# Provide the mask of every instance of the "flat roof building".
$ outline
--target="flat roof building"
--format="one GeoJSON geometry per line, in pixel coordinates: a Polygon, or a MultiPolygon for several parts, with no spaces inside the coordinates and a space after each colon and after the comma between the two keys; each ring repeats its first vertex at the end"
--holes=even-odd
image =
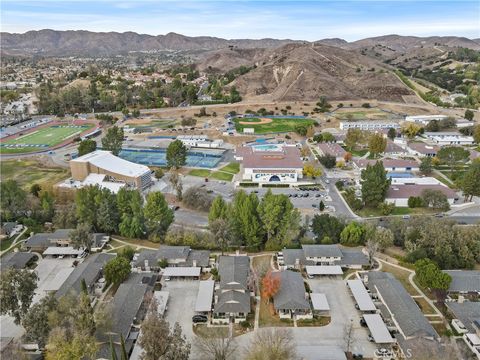
{"type": "Polygon", "coordinates": [[[134,163],[123,159],[114,155],[109,151],[97,150],[70,161],[70,167],[73,180],[78,181],[83,181],[91,174],[100,174],[107,175],[112,182],[122,182],[132,187],[139,189],[144,189],[151,184],[151,170],[146,166],[134,163]]]}
{"type": "Polygon", "coordinates": [[[376,344],[391,344],[397,342],[392,337],[388,329],[383,320],[379,314],[364,314],[363,317],[372,336],[376,344]]]}
{"type": "Polygon", "coordinates": [[[354,129],[358,129],[366,131],[372,131],[392,128],[396,129],[400,129],[401,125],[397,122],[391,121],[373,120],[368,121],[340,121],[339,129],[343,130],[354,129]]]}
{"type": "Polygon", "coordinates": [[[463,293],[480,293],[480,271],[476,270],[444,270],[443,272],[448,274],[451,276],[452,280],[449,287],[448,292],[463,293]]]}
{"type": "Polygon", "coordinates": [[[445,115],[418,115],[414,116],[406,116],[404,121],[411,122],[423,125],[427,125],[430,121],[435,120],[443,120],[447,118],[449,116],[445,115]]]}
{"type": "Polygon", "coordinates": [[[362,281],[360,280],[347,280],[347,284],[351,291],[353,296],[354,297],[360,311],[364,312],[368,312],[375,311],[376,308],[362,281]]]}
{"type": "Polygon", "coordinates": [[[338,161],[344,161],[345,154],[348,152],[339,145],[340,144],[334,143],[328,143],[324,142],[318,144],[317,147],[321,155],[330,155],[335,157],[337,162],[338,161]]]}
{"type": "Polygon", "coordinates": [[[469,136],[463,135],[457,132],[425,132],[424,134],[428,139],[437,144],[441,146],[454,145],[474,145],[474,140],[473,136],[469,136]]]}
{"type": "Polygon", "coordinates": [[[214,293],[215,282],[212,280],[199,281],[199,288],[195,305],[195,312],[204,313],[209,313],[212,309],[214,293]]]}

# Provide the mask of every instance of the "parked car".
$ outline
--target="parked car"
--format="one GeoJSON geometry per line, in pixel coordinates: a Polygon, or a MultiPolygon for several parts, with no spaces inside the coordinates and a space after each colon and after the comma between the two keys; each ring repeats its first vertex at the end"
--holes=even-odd
{"type": "Polygon", "coordinates": [[[192,318],[192,322],[195,323],[204,323],[208,321],[208,320],[207,316],[203,315],[194,315],[192,318]]]}

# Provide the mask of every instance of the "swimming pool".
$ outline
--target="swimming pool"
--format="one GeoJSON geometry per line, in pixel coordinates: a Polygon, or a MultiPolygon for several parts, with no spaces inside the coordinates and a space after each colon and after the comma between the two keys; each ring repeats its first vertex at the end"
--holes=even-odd
{"type": "Polygon", "coordinates": [[[390,178],[411,178],[415,176],[410,172],[389,172],[388,174],[387,172],[387,177],[390,178]]]}
{"type": "MultiPolygon", "coordinates": [[[[129,161],[145,165],[156,166],[167,166],[166,155],[166,149],[122,149],[118,156],[129,161]]],[[[214,152],[194,151],[187,151],[186,167],[193,167],[214,168],[222,160],[223,152],[218,151],[214,152]]]]}
{"type": "Polygon", "coordinates": [[[277,144],[264,144],[258,145],[251,145],[254,149],[256,151],[281,151],[282,147],[281,145],[277,144]]]}

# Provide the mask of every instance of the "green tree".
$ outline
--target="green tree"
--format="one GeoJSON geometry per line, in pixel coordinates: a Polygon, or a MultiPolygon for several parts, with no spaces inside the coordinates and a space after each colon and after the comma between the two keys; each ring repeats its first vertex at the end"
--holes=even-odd
{"type": "Polygon", "coordinates": [[[1,272],[0,277],[0,314],[3,315],[7,314],[13,317],[16,324],[20,324],[22,319],[27,313],[32,301],[37,284],[38,278],[35,272],[32,272],[26,269],[19,269],[11,268],[1,272]]]}
{"type": "Polygon", "coordinates": [[[54,328],[51,332],[47,346],[48,350],[45,357],[46,360],[60,360],[83,359],[94,359],[98,351],[98,345],[95,337],[84,334],[74,334],[73,336],[69,336],[66,330],[61,328],[54,328]]]}
{"type": "Polygon", "coordinates": [[[79,143],[78,150],[78,156],[82,156],[86,154],[90,153],[96,150],[97,146],[97,145],[96,141],[89,139],[85,139],[87,140],[83,140],[79,143]]]}
{"type": "Polygon", "coordinates": [[[390,215],[393,211],[395,208],[395,204],[390,202],[386,202],[384,201],[378,205],[378,208],[382,214],[383,215],[390,215]]]}
{"type": "Polygon", "coordinates": [[[468,109],[466,110],[465,111],[464,118],[470,121],[473,121],[474,116],[474,112],[472,110],[468,109]]]}
{"type": "Polygon", "coordinates": [[[436,263],[429,259],[420,259],[415,264],[415,268],[416,278],[421,286],[431,289],[440,290],[447,290],[449,287],[452,280],[451,276],[449,274],[442,272],[436,263]]]}
{"type": "Polygon", "coordinates": [[[368,145],[370,153],[375,157],[379,154],[383,153],[385,150],[387,142],[386,138],[384,138],[382,134],[375,133],[370,136],[368,145]]]}
{"type": "Polygon", "coordinates": [[[233,242],[233,235],[231,223],[224,218],[217,218],[209,222],[209,229],[214,239],[216,245],[221,249],[222,255],[233,242]]]}
{"type": "Polygon", "coordinates": [[[252,193],[248,195],[242,190],[236,192],[232,204],[232,209],[230,217],[232,224],[232,229],[239,244],[245,245],[250,249],[260,249],[263,245],[263,230],[258,210],[259,202],[256,194],[252,193]]]}
{"type": "Polygon", "coordinates": [[[36,183],[34,185],[33,183],[31,187],[30,188],[30,192],[33,196],[38,197],[41,191],[42,190],[40,185],[36,183]]]}
{"type": "Polygon", "coordinates": [[[344,142],[350,152],[358,147],[358,145],[362,145],[366,143],[368,136],[366,132],[356,128],[351,128],[347,130],[346,136],[344,142]]]}
{"type": "Polygon", "coordinates": [[[417,124],[410,122],[409,123],[403,126],[401,132],[410,139],[412,139],[416,136],[422,131],[422,127],[417,124]]]}
{"type": "Polygon", "coordinates": [[[439,190],[430,189],[426,189],[422,191],[421,197],[424,205],[428,207],[432,207],[433,209],[437,209],[445,211],[449,210],[450,206],[447,197],[443,192],[439,190]]]}
{"type": "Polygon", "coordinates": [[[119,220],[120,222],[120,216],[118,210],[116,198],[115,194],[108,191],[103,190],[101,196],[96,198],[96,223],[98,231],[102,231],[108,233],[116,233],[118,230],[119,220]]]}
{"type": "Polygon", "coordinates": [[[127,190],[121,189],[117,195],[117,202],[119,211],[121,215],[121,221],[119,225],[120,235],[133,238],[140,238],[144,236],[146,232],[145,225],[145,219],[143,209],[143,199],[139,191],[135,190],[127,190]]]}
{"type": "Polygon", "coordinates": [[[159,168],[158,167],[155,171],[155,177],[157,180],[162,178],[164,176],[164,172],[163,169],[159,168]]]}
{"type": "Polygon", "coordinates": [[[351,246],[356,246],[363,245],[365,241],[365,236],[366,230],[364,226],[356,222],[353,221],[347,225],[342,231],[340,235],[340,241],[342,245],[351,246]]]}
{"type": "Polygon", "coordinates": [[[104,273],[106,281],[115,285],[120,285],[123,281],[127,279],[131,271],[130,262],[126,258],[118,256],[108,262],[107,263],[104,268],[104,273]]]}
{"type": "Polygon", "coordinates": [[[412,196],[408,198],[408,207],[413,208],[422,207],[424,206],[423,199],[420,197],[412,196]]]}
{"type": "Polygon", "coordinates": [[[166,154],[167,165],[169,168],[173,168],[177,169],[185,165],[186,163],[187,148],[185,146],[180,140],[176,140],[169,144],[166,154]]]}
{"type": "Polygon", "coordinates": [[[462,147],[458,146],[449,146],[443,147],[437,152],[437,158],[442,162],[446,164],[450,167],[451,173],[453,175],[456,165],[461,162],[465,162],[469,159],[470,152],[462,147]]]}
{"type": "Polygon", "coordinates": [[[387,178],[386,174],[387,174],[381,161],[377,161],[376,164],[372,165],[368,164],[366,168],[361,171],[361,183],[362,199],[366,206],[371,207],[376,207],[385,200],[386,194],[390,185],[390,179],[387,178]]]}
{"type": "Polygon", "coordinates": [[[387,133],[388,139],[389,137],[392,141],[396,138],[397,132],[395,128],[389,128],[387,133]]]}
{"type": "Polygon", "coordinates": [[[469,167],[462,177],[459,181],[459,186],[463,193],[465,201],[472,201],[473,196],[480,196],[480,162],[473,162],[469,167]]]}
{"type": "Polygon", "coordinates": [[[345,222],[336,217],[332,216],[328,214],[323,214],[319,215],[314,215],[312,222],[312,232],[315,234],[317,242],[319,242],[327,236],[332,242],[337,243],[340,241],[340,235],[345,226],[345,222]]]}
{"type": "Polygon", "coordinates": [[[319,204],[319,209],[322,213],[323,212],[325,208],[325,205],[322,199],[319,204]]]}
{"type": "Polygon", "coordinates": [[[78,224],[76,229],[72,230],[69,235],[71,242],[72,246],[77,249],[82,248],[86,249],[90,251],[92,243],[92,232],[91,225],[86,223],[81,223],[83,224],[78,224]]]}
{"type": "Polygon", "coordinates": [[[227,204],[221,195],[217,195],[214,199],[210,208],[208,217],[209,223],[209,224],[218,219],[222,219],[226,220],[228,217],[228,208],[227,204]]]}
{"type": "Polygon", "coordinates": [[[110,151],[117,156],[121,151],[124,138],[124,132],[122,127],[113,126],[107,130],[106,135],[102,139],[102,146],[104,150],[110,151]]]}
{"type": "Polygon", "coordinates": [[[432,158],[430,157],[424,157],[421,161],[420,165],[419,166],[420,172],[425,175],[428,175],[432,173],[433,169],[432,158]]]}
{"type": "Polygon", "coordinates": [[[476,125],[473,130],[473,135],[474,141],[478,144],[480,144],[480,125],[476,125]]]}
{"type": "Polygon", "coordinates": [[[48,319],[49,313],[55,310],[58,304],[57,300],[53,294],[50,294],[31,306],[24,318],[22,320],[22,325],[25,329],[25,339],[28,341],[37,343],[41,349],[46,345],[51,328],[48,319]]]}
{"type": "Polygon", "coordinates": [[[321,96],[319,100],[316,104],[319,110],[319,112],[321,112],[323,113],[328,111],[332,106],[332,105],[328,103],[327,99],[325,96],[321,96]]]}
{"type": "Polygon", "coordinates": [[[20,216],[24,215],[27,210],[26,199],[27,201],[27,195],[25,191],[21,188],[15,180],[8,180],[0,182],[0,205],[2,217],[4,220],[9,221],[14,220],[20,216]]]}
{"type": "Polygon", "coordinates": [[[146,204],[144,210],[144,215],[146,219],[146,225],[149,236],[152,241],[157,242],[164,236],[174,219],[174,213],[169,207],[162,193],[160,192],[152,192],[147,195],[146,204]]]}
{"type": "Polygon", "coordinates": [[[335,167],[336,163],[336,157],[328,153],[324,155],[319,157],[318,159],[320,163],[328,169],[335,167]]]}

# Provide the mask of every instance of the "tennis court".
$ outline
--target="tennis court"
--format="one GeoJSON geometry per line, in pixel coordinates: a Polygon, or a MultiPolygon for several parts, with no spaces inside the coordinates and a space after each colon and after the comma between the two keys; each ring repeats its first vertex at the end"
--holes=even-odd
{"type": "MultiPolygon", "coordinates": [[[[129,161],[145,165],[156,166],[162,167],[167,165],[166,156],[166,149],[124,149],[119,153],[119,157],[129,161]]],[[[211,151],[187,151],[186,167],[191,167],[214,168],[222,159],[224,150],[213,150],[211,151]]]]}

